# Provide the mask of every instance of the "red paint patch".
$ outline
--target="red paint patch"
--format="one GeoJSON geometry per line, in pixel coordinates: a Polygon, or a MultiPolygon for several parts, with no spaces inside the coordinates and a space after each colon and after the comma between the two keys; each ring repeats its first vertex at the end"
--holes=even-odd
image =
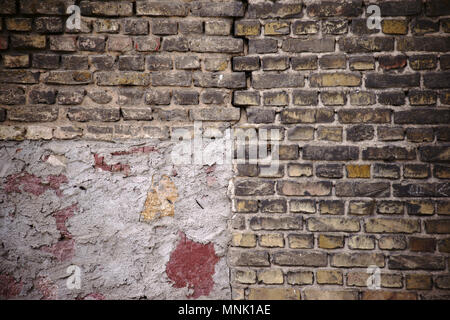
{"type": "Polygon", "coordinates": [[[203,295],[208,296],[213,288],[214,284],[213,277],[215,270],[215,264],[219,261],[219,257],[215,253],[214,246],[211,242],[205,245],[188,239],[184,233],[180,232],[180,240],[176,248],[171,254],[169,261],[166,266],[166,272],[169,278],[174,282],[173,287],[178,288],[186,287],[193,289],[193,293],[186,298],[197,298],[203,295]]]}
{"type": "Polygon", "coordinates": [[[57,196],[61,197],[62,193],[60,189],[61,184],[69,183],[67,177],[63,175],[49,175],[43,182],[43,178],[37,177],[34,175],[25,172],[11,175],[6,178],[6,182],[4,187],[5,193],[20,193],[24,192],[32,194],[36,196],[40,196],[47,190],[54,190],[57,196]]]}
{"type": "Polygon", "coordinates": [[[216,169],[216,164],[213,164],[215,165],[210,166],[205,170],[207,174],[213,173],[216,169]]]}
{"type": "Polygon", "coordinates": [[[45,252],[51,253],[58,261],[64,261],[70,259],[74,256],[74,245],[75,243],[73,239],[66,239],[59,241],[51,246],[50,247],[46,246],[41,249],[45,252]]]}
{"type": "Polygon", "coordinates": [[[33,283],[36,288],[42,295],[42,296],[41,300],[54,300],[57,298],[56,293],[57,287],[46,277],[38,277],[33,283]]]}
{"type": "Polygon", "coordinates": [[[13,298],[19,295],[22,289],[23,285],[21,281],[16,281],[14,277],[13,276],[4,274],[0,274],[0,296],[5,299],[8,299],[13,298]]]}
{"type": "Polygon", "coordinates": [[[97,155],[99,154],[94,154],[94,167],[97,169],[101,169],[102,171],[115,172],[122,172],[126,174],[124,175],[128,175],[130,172],[130,166],[128,165],[119,163],[112,165],[107,164],[104,160],[104,157],[97,155]]]}
{"type": "Polygon", "coordinates": [[[68,230],[66,225],[66,221],[71,217],[73,216],[75,211],[78,208],[76,204],[73,204],[72,206],[59,210],[53,213],[53,215],[54,219],[55,217],[57,230],[60,231],[61,237],[64,238],[70,239],[73,237],[72,236],[68,230]]]}
{"type": "Polygon", "coordinates": [[[128,151],[122,151],[112,152],[111,155],[114,156],[128,155],[141,153],[146,154],[150,153],[151,152],[157,151],[157,149],[155,147],[151,146],[143,146],[145,147],[140,147],[134,148],[128,151]]]}

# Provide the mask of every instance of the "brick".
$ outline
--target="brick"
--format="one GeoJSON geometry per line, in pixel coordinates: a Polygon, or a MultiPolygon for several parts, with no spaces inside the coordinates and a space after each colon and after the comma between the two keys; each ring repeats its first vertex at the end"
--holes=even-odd
{"type": "Polygon", "coordinates": [[[11,14],[15,14],[16,12],[16,1],[14,0],[1,0],[0,3],[0,14],[10,15],[11,14]]]}
{"type": "Polygon", "coordinates": [[[258,280],[260,283],[269,284],[282,284],[284,281],[283,272],[279,269],[273,269],[269,270],[262,270],[258,272],[258,280]]]}
{"type": "Polygon", "coordinates": [[[5,68],[24,68],[29,67],[30,63],[30,56],[27,54],[16,54],[12,55],[4,55],[3,58],[3,64],[5,68]]]}
{"type": "Polygon", "coordinates": [[[357,236],[351,236],[348,241],[348,245],[350,249],[355,250],[371,250],[375,249],[375,241],[373,237],[364,235],[359,235],[357,236]]]}
{"type": "Polygon", "coordinates": [[[307,70],[312,70],[317,69],[317,56],[310,55],[312,56],[292,57],[291,58],[291,63],[292,69],[296,71],[307,70]]]}
{"type": "Polygon", "coordinates": [[[287,274],[287,283],[293,285],[299,285],[312,284],[313,282],[313,272],[309,271],[289,271],[287,274]]]}
{"type": "Polygon", "coordinates": [[[61,66],[63,69],[72,70],[88,70],[89,68],[88,58],[87,56],[79,55],[63,55],[61,58],[61,66]]]}
{"type": "Polygon", "coordinates": [[[107,91],[99,90],[87,90],[87,96],[94,102],[100,104],[106,104],[112,101],[112,97],[107,91]]]}
{"type": "Polygon", "coordinates": [[[119,70],[144,71],[145,67],[144,62],[144,58],[143,56],[121,55],[123,56],[119,56],[119,62],[118,60],[119,66],[119,70]]]}
{"type": "Polygon", "coordinates": [[[346,132],[347,140],[350,141],[356,142],[360,141],[371,140],[374,138],[374,131],[375,131],[373,127],[368,125],[355,125],[357,126],[352,126],[347,128],[346,132]]]}
{"type": "Polygon", "coordinates": [[[362,1],[358,0],[351,0],[344,2],[322,1],[317,3],[313,3],[308,6],[308,15],[311,17],[321,17],[319,18],[339,16],[350,17],[359,16],[362,12],[362,1]]]}
{"type": "MultiPolygon", "coordinates": [[[[148,52],[159,51],[161,45],[159,37],[151,36],[139,36],[135,37],[134,36],[133,45],[136,51],[143,52],[148,52]]],[[[163,50],[168,51],[179,51],[172,49],[179,49],[182,45],[182,49],[180,51],[187,51],[187,44],[182,41],[178,41],[178,38],[173,38],[176,43],[176,48],[171,46],[170,43],[171,38],[165,37],[162,46],[163,50]]],[[[128,49],[128,44],[127,47],[128,49]]]]}
{"type": "Polygon", "coordinates": [[[319,126],[317,130],[317,139],[319,140],[332,141],[340,142],[343,140],[342,135],[343,135],[343,131],[341,127],[331,127],[319,126]]]}
{"type": "Polygon", "coordinates": [[[7,83],[30,84],[34,84],[39,82],[39,77],[40,73],[38,72],[31,71],[25,70],[3,70],[0,74],[0,83],[7,83]]]}
{"type": "Polygon", "coordinates": [[[0,140],[14,140],[19,141],[24,140],[25,133],[25,129],[23,128],[16,127],[10,126],[0,126],[0,140]]]}
{"type": "Polygon", "coordinates": [[[232,244],[233,246],[251,248],[256,246],[256,236],[255,234],[247,233],[234,233],[232,236],[232,244]]]}
{"type": "Polygon", "coordinates": [[[126,72],[96,72],[96,81],[97,85],[104,86],[125,85],[129,85],[148,86],[150,83],[150,75],[147,73],[141,73],[129,71],[130,72],[124,71],[126,72]]]}
{"type": "Polygon", "coordinates": [[[256,106],[260,105],[260,97],[259,92],[255,91],[235,91],[233,97],[233,104],[237,106],[256,106]]]}
{"type": "Polygon", "coordinates": [[[264,234],[259,236],[259,245],[262,247],[267,247],[271,248],[278,247],[284,247],[284,239],[283,234],[264,234]]]}
{"type": "Polygon", "coordinates": [[[416,15],[422,12],[422,2],[419,0],[403,0],[401,1],[384,1],[379,4],[382,16],[405,16],[416,15]]]}
{"type": "Polygon", "coordinates": [[[255,272],[251,270],[236,270],[234,276],[234,280],[239,283],[246,284],[252,284],[256,282],[256,272],[255,272]]]}
{"type": "Polygon", "coordinates": [[[143,20],[139,19],[126,19],[124,20],[123,21],[123,32],[124,34],[135,35],[147,35],[149,32],[149,26],[148,21],[143,20]]]}
{"type": "Polygon", "coordinates": [[[46,45],[46,37],[42,35],[34,35],[16,34],[12,34],[10,37],[10,43],[12,48],[19,49],[45,49],[46,45]]]}
{"type": "Polygon", "coordinates": [[[435,105],[437,101],[437,96],[435,92],[427,90],[427,91],[412,90],[408,92],[408,96],[411,106],[416,106],[435,105]]]}
{"type": "Polygon", "coordinates": [[[374,171],[374,178],[397,179],[401,178],[400,177],[400,167],[396,165],[386,164],[376,164],[375,163],[373,173],[374,171]]]}
{"type": "MultiPolygon", "coordinates": [[[[131,38],[126,36],[115,35],[111,35],[108,37],[107,44],[107,49],[110,51],[124,52],[131,51],[133,47],[133,43],[131,38]]],[[[141,43],[135,40],[135,44],[137,52],[138,51],[142,51],[140,50],[141,46],[141,43]]]]}
{"type": "Polygon", "coordinates": [[[316,168],[316,175],[317,177],[326,178],[331,178],[329,179],[336,178],[342,178],[343,176],[343,166],[339,164],[328,164],[326,165],[318,165],[316,168]]]}
{"type": "Polygon", "coordinates": [[[313,235],[289,234],[291,235],[288,235],[289,247],[293,249],[308,249],[313,248],[314,244],[314,239],[313,235]]]}
{"type": "Polygon", "coordinates": [[[378,127],[377,130],[378,140],[383,141],[396,141],[403,140],[405,135],[405,130],[401,127],[378,127]]]}
{"type": "Polygon", "coordinates": [[[406,20],[396,19],[383,19],[381,23],[382,28],[382,32],[385,34],[394,35],[403,35],[408,33],[408,23],[406,20]]]}
{"type": "Polygon", "coordinates": [[[444,275],[442,276],[438,276],[435,283],[437,288],[444,289],[449,289],[450,287],[450,278],[448,275],[444,275]]]}
{"type": "Polygon", "coordinates": [[[243,51],[243,43],[242,39],[229,38],[225,37],[203,37],[200,39],[190,39],[189,44],[190,49],[194,52],[223,53],[238,53],[243,51]]]}
{"type": "Polygon", "coordinates": [[[409,57],[409,63],[412,69],[417,70],[428,70],[435,69],[437,66],[437,57],[434,55],[414,55],[409,57]]]}
{"type": "Polygon", "coordinates": [[[9,18],[5,19],[6,29],[9,31],[31,31],[32,29],[32,19],[28,18],[9,18]]]}
{"type": "Polygon", "coordinates": [[[151,23],[151,29],[153,34],[156,35],[176,35],[178,32],[178,25],[176,21],[174,21],[163,19],[153,19],[151,23]]]}
{"type": "Polygon", "coordinates": [[[349,38],[343,37],[339,39],[339,46],[341,50],[347,53],[367,53],[371,52],[394,51],[394,39],[390,37],[353,37],[349,38]]]}
{"type": "Polygon", "coordinates": [[[399,106],[405,104],[405,96],[404,92],[383,92],[378,95],[378,101],[380,104],[387,105],[399,106]]]}
{"type": "Polygon", "coordinates": [[[254,267],[263,266],[270,266],[269,258],[269,254],[264,251],[255,250],[249,251],[239,251],[235,249],[229,249],[229,258],[231,265],[236,266],[256,266],[254,267]]]}
{"type": "Polygon", "coordinates": [[[7,114],[8,119],[13,121],[32,122],[49,122],[57,120],[58,115],[58,109],[53,106],[17,106],[7,111],[9,112],[7,114]]]}
{"type": "MultiPolygon", "coordinates": [[[[124,120],[153,120],[152,109],[147,107],[142,108],[126,107],[122,107],[121,109],[121,113],[124,120]]],[[[130,135],[133,136],[135,135],[130,135]]]]}
{"type": "Polygon", "coordinates": [[[35,104],[54,104],[56,101],[56,90],[49,88],[37,88],[30,90],[28,94],[29,100],[30,103],[35,104]]]}
{"type": "Polygon", "coordinates": [[[250,221],[250,228],[253,230],[297,230],[302,228],[302,221],[301,217],[282,217],[278,218],[266,217],[253,217],[250,221]]]}
{"type": "Polygon", "coordinates": [[[387,146],[389,147],[369,147],[363,150],[362,155],[362,160],[383,160],[387,161],[404,160],[412,160],[416,159],[415,149],[409,149],[401,147],[387,146]]]}
{"type": "Polygon", "coordinates": [[[17,87],[16,85],[6,86],[8,85],[3,85],[0,89],[0,104],[5,105],[12,105],[25,104],[26,99],[25,94],[25,88],[21,87],[17,87]]]}
{"type": "Polygon", "coordinates": [[[345,55],[335,54],[331,55],[326,55],[322,56],[319,60],[319,64],[322,69],[345,69],[346,67],[346,59],[345,55]]]}
{"type": "Polygon", "coordinates": [[[425,229],[427,233],[432,234],[446,234],[450,233],[450,220],[429,220],[425,222],[425,229]]]}
{"type": "Polygon", "coordinates": [[[450,13],[450,5],[447,1],[431,0],[426,2],[426,15],[429,16],[434,16],[449,15],[450,13]]]}
{"type": "Polygon", "coordinates": [[[382,69],[386,70],[401,69],[405,67],[406,67],[407,61],[407,57],[404,55],[386,55],[378,57],[379,65],[382,69]]]}
{"type": "Polygon", "coordinates": [[[306,300],[358,300],[358,291],[352,290],[330,290],[318,289],[308,288],[304,290],[304,296],[306,300]]]}
{"type": "Polygon", "coordinates": [[[349,62],[350,70],[354,71],[373,70],[375,69],[375,61],[373,57],[371,56],[354,56],[349,58],[349,62]]]}
{"type": "Polygon", "coordinates": [[[261,27],[259,21],[255,20],[239,20],[241,21],[236,21],[234,24],[234,35],[237,36],[259,36],[261,27]]]}
{"type": "Polygon", "coordinates": [[[343,283],[343,276],[341,271],[335,270],[318,270],[316,273],[317,279],[317,283],[319,284],[338,285],[342,285],[343,283]]]}
{"type": "Polygon", "coordinates": [[[120,23],[117,21],[109,19],[96,19],[93,23],[93,27],[95,32],[102,33],[118,33],[120,29],[120,23]]]}
{"type": "Polygon", "coordinates": [[[248,298],[250,300],[300,300],[300,290],[293,288],[250,288],[248,298]]]}
{"type": "Polygon", "coordinates": [[[375,206],[375,202],[371,201],[350,201],[348,210],[348,214],[353,215],[371,215],[374,211],[375,206]]]}
{"type": "Polygon", "coordinates": [[[315,232],[315,231],[322,232],[358,232],[360,229],[360,225],[358,220],[350,218],[332,217],[322,217],[318,218],[307,218],[307,230],[315,232]]]}
{"type": "Polygon", "coordinates": [[[253,88],[258,89],[283,88],[290,87],[304,87],[304,76],[299,74],[284,74],[266,73],[264,74],[257,74],[252,77],[252,84],[253,88]]]}
{"type": "Polygon", "coordinates": [[[299,251],[277,251],[272,254],[274,264],[282,266],[309,266],[322,267],[327,265],[327,253],[306,251],[305,252],[299,251]]]}
{"type": "Polygon", "coordinates": [[[348,28],[348,22],[345,20],[328,20],[326,21],[322,21],[322,32],[326,34],[338,35],[346,33],[348,28]]]}
{"type": "Polygon", "coordinates": [[[323,181],[321,182],[302,182],[286,181],[278,182],[277,189],[279,194],[283,195],[292,196],[326,196],[331,194],[331,190],[332,186],[330,182],[323,181]]]}
{"type": "Polygon", "coordinates": [[[0,50],[4,50],[8,49],[8,38],[10,37],[6,36],[2,36],[4,35],[0,36],[0,50]]]}
{"type": "Polygon", "coordinates": [[[292,26],[292,30],[293,34],[298,35],[303,35],[314,34],[318,33],[319,29],[319,25],[317,21],[305,21],[295,20],[292,26]]]}
{"type": "Polygon", "coordinates": [[[250,39],[249,42],[249,54],[257,54],[272,53],[276,53],[278,49],[278,41],[274,39],[250,39]]]}
{"type": "Polygon", "coordinates": [[[244,14],[244,8],[243,4],[239,1],[231,1],[229,2],[221,3],[199,2],[194,5],[191,9],[192,14],[203,17],[242,17],[244,14]]]}
{"type": "Polygon", "coordinates": [[[120,108],[96,108],[74,107],[70,107],[67,112],[68,118],[72,121],[84,122],[89,121],[102,121],[106,122],[117,121],[120,119],[120,108]]]}
{"type": "Polygon", "coordinates": [[[136,1],[136,15],[163,16],[186,16],[188,13],[188,8],[185,3],[173,1],[169,2],[161,1],[150,1],[145,0],[141,1],[136,1]]]}
{"type": "Polygon", "coordinates": [[[269,21],[271,22],[266,22],[264,25],[264,34],[266,35],[270,35],[274,36],[279,35],[288,35],[290,32],[290,23],[282,21],[269,21]]]}
{"type": "Polygon", "coordinates": [[[186,87],[191,85],[192,79],[192,75],[190,72],[182,71],[170,71],[166,72],[153,72],[151,76],[152,78],[152,86],[181,86],[186,87]]]}
{"type": "Polygon", "coordinates": [[[211,90],[206,90],[202,92],[201,97],[201,102],[205,104],[224,104],[228,96],[228,94],[219,90],[209,89],[211,90]]]}
{"type": "Polygon", "coordinates": [[[335,40],[330,38],[324,38],[320,39],[288,39],[284,40],[282,46],[282,50],[286,52],[292,52],[296,53],[305,52],[312,52],[316,53],[323,52],[333,52],[335,48],[335,40]]]}
{"type": "Polygon", "coordinates": [[[447,72],[431,73],[425,73],[423,79],[425,87],[433,89],[437,89],[448,88],[450,87],[450,71],[445,71],[447,72]]]}
{"type": "Polygon", "coordinates": [[[178,28],[180,33],[185,34],[202,34],[203,32],[203,25],[202,21],[198,21],[192,20],[194,21],[180,21],[178,24],[178,28]]]}
{"type": "Polygon", "coordinates": [[[450,238],[447,238],[439,240],[438,244],[438,248],[439,252],[448,253],[450,252],[450,238]]]}
{"type": "MultiPolygon", "coordinates": [[[[390,274],[382,273],[380,276],[381,283],[381,287],[386,288],[402,288],[403,286],[402,276],[398,274],[390,274]]],[[[367,281],[370,275],[369,273],[363,272],[349,272],[347,275],[347,284],[350,286],[367,287],[367,281]]]]}
{"type": "Polygon", "coordinates": [[[83,51],[102,52],[105,50],[106,40],[107,39],[103,36],[80,36],[78,39],[78,45],[79,49],[83,51]]]}
{"type": "Polygon", "coordinates": [[[447,37],[402,37],[397,40],[397,50],[404,52],[411,51],[447,52],[450,51],[450,44],[447,37]]]}
{"type": "Polygon", "coordinates": [[[370,178],[370,165],[346,165],[347,177],[350,178],[370,178]]]}
{"type": "Polygon", "coordinates": [[[314,128],[312,127],[298,126],[288,129],[288,139],[294,141],[305,141],[312,140],[314,136],[314,128]]]}
{"type": "Polygon", "coordinates": [[[408,87],[414,87],[419,86],[420,82],[420,75],[416,73],[416,74],[399,75],[389,74],[366,74],[366,86],[369,88],[377,88],[408,87]]]}
{"type": "Polygon", "coordinates": [[[373,183],[367,182],[340,182],[336,184],[336,195],[340,197],[388,197],[390,194],[390,183],[378,182],[373,183]]]}
{"type": "Polygon", "coordinates": [[[370,219],[365,222],[365,228],[366,232],[373,233],[414,233],[420,231],[420,225],[418,220],[406,219],[395,219],[379,218],[374,219],[370,219]]]}
{"type": "Polygon", "coordinates": [[[302,3],[292,2],[280,3],[276,2],[274,3],[267,1],[257,3],[251,3],[249,4],[247,13],[249,17],[253,19],[256,18],[266,19],[269,18],[292,18],[301,16],[302,8],[302,3]]]}
{"type": "Polygon", "coordinates": [[[289,97],[287,92],[283,91],[275,91],[271,92],[264,92],[263,95],[263,104],[267,106],[285,106],[289,104],[289,97]]]}
{"type": "Polygon", "coordinates": [[[146,59],[146,65],[148,70],[152,71],[171,70],[173,67],[173,63],[171,57],[165,56],[155,56],[151,55],[153,56],[147,56],[146,59]]]}
{"type": "Polygon", "coordinates": [[[182,57],[176,58],[175,64],[177,69],[188,70],[192,70],[201,68],[200,67],[200,60],[198,57],[194,56],[186,56],[182,57]]]}
{"type": "Polygon", "coordinates": [[[280,56],[266,56],[262,58],[262,69],[266,71],[281,71],[285,70],[289,68],[289,59],[288,57],[280,56]]]}
{"type": "Polygon", "coordinates": [[[358,253],[352,252],[354,253],[336,253],[331,256],[331,266],[338,267],[367,267],[373,265],[380,267],[384,267],[385,265],[384,259],[384,255],[380,253],[358,253]]]}
{"type": "Polygon", "coordinates": [[[404,166],[404,168],[403,172],[404,178],[419,179],[424,179],[429,177],[430,175],[430,170],[428,166],[427,165],[417,164],[409,164],[404,166]]]}
{"type": "Polygon", "coordinates": [[[60,62],[60,57],[59,55],[51,54],[33,54],[32,57],[32,64],[33,68],[44,69],[55,69],[59,68],[60,62]]]}
{"type": "Polygon", "coordinates": [[[241,57],[233,57],[232,63],[233,65],[233,70],[236,71],[251,71],[258,70],[259,68],[259,57],[245,57],[239,56],[241,57]]]}
{"type": "Polygon", "coordinates": [[[320,96],[322,103],[326,106],[336,106],[345,105],[347,101],[346,92],[332,91],[328,91],[324,92],[321,92],[320,96]]]}
{"type": "Polygon", "coordinates": [[[89,56],[89,62],[95,69],[100,70],[112,70],[115,64],[115,58],[116,57],[104,55],[106,56],[100,55],[92,55],[94,56],[89,56]]]}
{"type": "Polygon", "coordinates": [[[210,35],[229,35],[231,30],[231,24],[229,21],[215,20],[211,20],[209,21],[205,21],[205,34],[210,35]]]}
{"type": "Polygon", "coordinates": [[[439,30],[439,23],[437,22],[433,22],[432,20],[424,19],[417,19],[413,22],[412,27],[412,31],[414,34],[423,35],[428,33],[432,33],[440,31],[439,30]]]}
{"type": "Polygon", "coordinates": [[[145,101],[147,104],[154,105],[169,105],[171,100],[172,95],[171,91],[165,90],[159,90],[153,89],[155,90],[148,91],[145,95],[145,101]]]}
{"type": "Polygon", "coordinates": [[[344,245],[344,237],[342,236],[338,236],[328,235],[321,234],[318,238],[318,247],[322,249],[333,249],[342,248],[344,245]]]}
{"type": "Polygon", "coordinates": [[[133,5],[131,2],[123,1],[110,1],[106,3],[98,1],[82,1],[80,4],[81,11],[83,15],[92,16],[131,16],[133,13],[133,5]]]}
{"type": "Polygon", "coordinates": [[[190,115],[191,119],[195,121],[195,120],[214,121],[238,121],[240,118],[240,110],[237,108],[202,108],[200,109],[191,110],[190,115]]]}
{"type": "Polygon", "coordinates": [[[409,247],[411,251],[418,252],[434,252],[436,247],[436,240],[433,238],[428,238],[410,237],[409,240],[409,247]]]}
{"type": "Polygon", "coordinates": [[[388,265],[389,269],[396,270],[443,270],[445,267],[445,262],[442,257],[425,255],[420,256],[406,255],[393,255],[388,257],[388,265]]]}
{"type": "Polygon", "coordinates": [[[428,162],[446,162],[450,161],[449,151],[449,147],[441,146],[422,146],[424,147],[419,147],[419,154],[421,161],[428,162]]]}
{"type": "Polygon", "coordinates": [[[369,29],[367,25],[367,19],[363,18],[356,18],[351,20],[351,32],[355,35],[362,36],[374,34],[379,32],[380,28],[369,29]]]}
{"type": "Polygon", "coordinates": [[[450,166],[440,165],[434,165],[433,175],[438,178],[443,179],[450,179],[450,166]]]}
{"type": "Polygon", "coordinates": [[[313,74],[310,78],[310,82],[312,87],[327,87],[348,86],[359,86],[361,83],[361,77],[359,74],[349,73],[342,73],[334,72],[336,73],[317,74],[313,74]]]}
{"type": "Polygon", "coordinates": [[[343,215],[345,211],[345,204],[343,201],[335,200],[322,200],[319,202],[320,208],[320,214],[325,215],[325,214],[334,215],[343,215]]]}
{"type": "Polygon", "coordinates": [[[357,160],[359,155],[358,154],[358,147],[346,146],[328,146],[330,147],[310,146],[308,145],[303,147],[303,159],[310,160],[340,161],[349,160],[357,160]]]}
{"type": "Polygon", "coordinates": [[[220,88],[228,88],[233,89],[246,88],[246,82],[245,73],[239,72],[228,74],[222,74],[199,72],[195,72],[193,75],[194,85],[199,87],[220,88]]]}
{"type": "Polygon", "coordinates": [[[403,111],[399,111],[394,113],[394,123],[399,124],[440,124],[440,123],[444,124],[449,123],[450,119],[450,110],[434,110],[431,114],[429,109],[415,109],[413,110],[403,111]]]}
{"type": "Polygon", "coordinates": [[[392,236],[384,236],[380,238],[378,242],[380,249],[385,250],[405,250],[407,245],[405,237],[400,235],[394,235],[392,236]]]}
{"type": "Polygon", "coordinates": [[[289,205],[290,203],[290,212],[298,213],[311,214],[316,212],[315,203],[314,201],[310,200],[297,200],[293,199],[295,200],[290,200],[289,205]]]}

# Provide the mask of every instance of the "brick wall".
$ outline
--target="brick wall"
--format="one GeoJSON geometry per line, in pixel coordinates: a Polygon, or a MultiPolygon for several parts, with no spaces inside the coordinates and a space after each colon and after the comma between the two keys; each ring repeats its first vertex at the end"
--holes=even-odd
{"type": "Polygon", "coordinates": [[[312,299],[329,298],[352,299],[414,299],[449,298],[450,168],[449,128],[450,116],[450,0],[348,1],[124,1],[0,0],[0,52],[1,56],[0,89],[0,138],[4,140],[96,139],[116,142],[125,139],[170,139],[173,129],[192,128],[193,121],[202,121],[205,127],[275,129],[279,132],[279,168],[274,171],[261,164],[239,164],[234,167],[230,228],[231,241],[228,253],[233,299],[312,299]],[[71,4],[80,5],[82,17],[81,31],[67,30],[65,8],[71,4]],[[382,14],[381,30],[368,29],[366,7],[378,3],[382,14]],[[370,265],[381,269],[381,290],[369,290],[366,284],[370,265]]]}

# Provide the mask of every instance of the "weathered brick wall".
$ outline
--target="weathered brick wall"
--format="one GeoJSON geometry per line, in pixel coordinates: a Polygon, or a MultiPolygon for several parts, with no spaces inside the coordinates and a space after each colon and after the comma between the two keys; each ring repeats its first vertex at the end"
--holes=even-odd
{"type": "Polygon", "coordinates": [[[450,0],[344,1],[63,1],[1,0],[0,4],[1,24],[0,47],[2,59],[0,77],[0,139],[7,140],[93,139],[119,142],[125,139],[170,139],[176,128],[192,129],[194,121],[203,121],[203,127],[275,129],[279,132],[279,167],[275,171],[262,164],[235,164],[231,187],[232,199],[229,228],[231,239],[228,251],[232,297],[236,299],[308,299],[331,298],[356,299],[412,299],[449,298],[450,196],[449,137],[450,109],[450,0]],[[65,30],[65,8],[71,4],[80,5],[83,18],[81,31],[65,30]],[[367,28],[367,5],[378,4],[382,14],[381,31],[367,28]],[[366,284],[370,265],[381,268],[381,290],[369,290],[366,284]]]}

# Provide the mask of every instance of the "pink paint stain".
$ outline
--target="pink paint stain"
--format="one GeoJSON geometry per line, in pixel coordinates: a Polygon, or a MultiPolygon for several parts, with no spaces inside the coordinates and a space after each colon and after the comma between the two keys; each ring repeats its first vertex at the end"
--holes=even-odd
{"type": "Polygon", "coordinates": [[[173,287],[178,288],[186,287],[193,289],[193,293],[186,298],[197,298],[203,295],[208,296],[213,288],[214,284],[213,277],[215,270],[215,266],[220,259],[215,253],[214,246],[211,242],[206,245],[189,240],[183,232],[180,232],[180,240],[175,250],[171,253],[169,261],[166,266],[166,273],[170,279],[174,282],[173,287]]]}
{"type": "Polygon", "coordinates": [[[130,166],[125,164],[118,163],[116,164],[110,165],[105,162],[104,157],[97,155],[99,154],[94,154],[94,167],[103,171],[114,172],[121,172],[126,174],[124,175],[128,175],[130,172],[130,166]]]}
{"type": "Polygon", "coordinates": [[[54,219],[55,217],[57,230],[60,231],[61,237],[64,238],[70,239],[73,237],[72,236],[68,230],[66,225],[66,221],[71,217],[73,216],[75,211],[78,209],[77,204],[73,204],[72,206],[59,210],[53,213],[53,215],[54,219]]]}
{"type": "Polygon", "coordinates": [[[0,296],[5,299],[8,299],[16,297],[20,294],[23,285],[21,281],[16,281],[16,280],[13,276],[6,274],[0,274],[0,296]]]}
{"type": "Polygon", "coordinates": [[[56,293],[57,287],[46,277],[38,277],[33,283],[37,290],[41,293],[42,297],[41,300],[55,300],[57,297],[56,293]]]}
{"type": "Polygon", "coordinates": [[[75,299],[78,300],[104,300],[106,299],[104,295],[100,293],[90,293],[83,297],[79,296],[75,299]]]}
{"type": "Polygon", "coordinates": [[[50,175],[45,179],[36,176],[32,174],[25,172],[14,174],[6,177],[6,182],[4,186],[5,193],[21,193],[23,192],[32,194],[36,196],[42,195],[45,191],[49,190],[53,190],[59,198],[62,196],[62,192],[60,188],[62,184],[68,183],[68,178],[64,175],[50,175]]]}

